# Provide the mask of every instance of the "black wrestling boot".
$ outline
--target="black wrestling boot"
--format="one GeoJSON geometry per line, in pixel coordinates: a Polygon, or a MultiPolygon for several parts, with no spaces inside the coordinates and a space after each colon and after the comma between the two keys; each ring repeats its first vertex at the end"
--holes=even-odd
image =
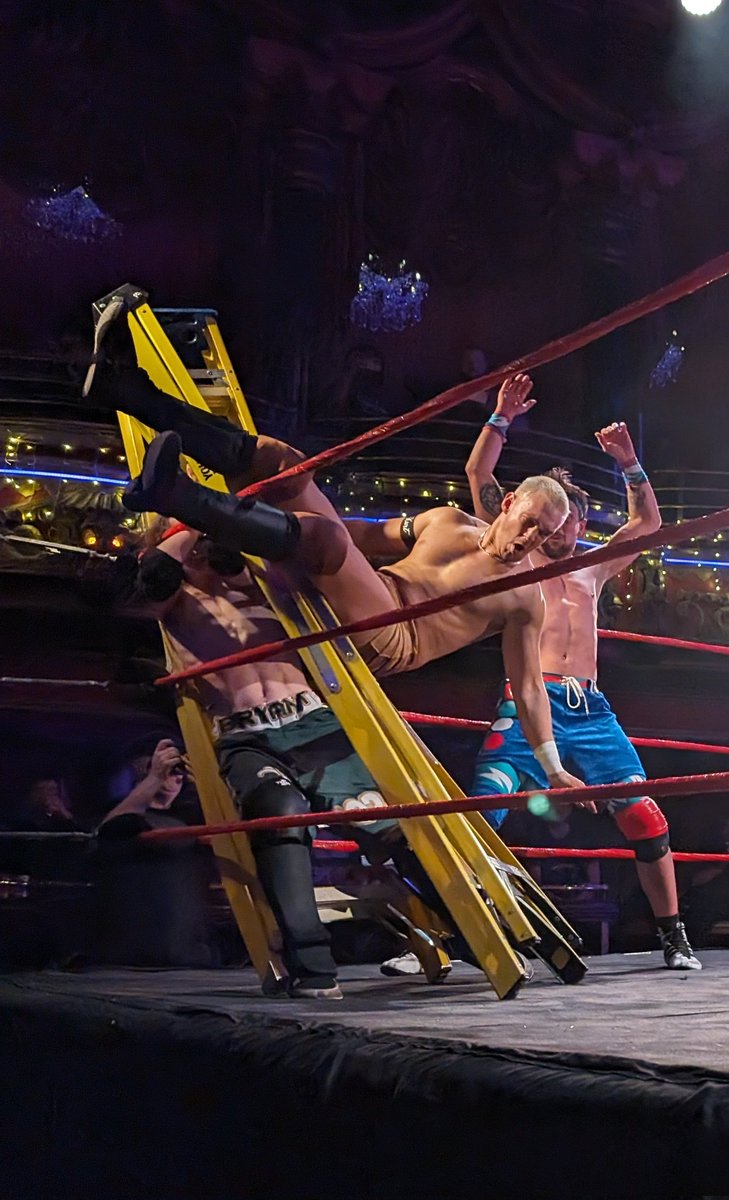
{"type": "Polygon", "coordinates": [[[155,438],[147,451],[141,473],[132,483],[123,496],[125,506],[134,512],[155,512],[181,521],[192,528],[209,536],[222,546],[275,561],[292,557],[300,536],[300,525],[295,515],[286,513],[254,499],[239,499],[231,494],[218,492],[197,483],[180,470],[181,440],[175,432],[166,432],[155,438]]]}
{"type": "Polygon", "coordinates": [[[99,407],[121,411],[160,431],[172,430],[180,436],[183,453],[227,478],[237,478],[249,473],[258,439],[225,419],[178,400],[157,388],[137,364],[136,353],[127,317],[131,302],[124,288],[108,297],[95,325],[94,351],[81,394],[99,407]]]}

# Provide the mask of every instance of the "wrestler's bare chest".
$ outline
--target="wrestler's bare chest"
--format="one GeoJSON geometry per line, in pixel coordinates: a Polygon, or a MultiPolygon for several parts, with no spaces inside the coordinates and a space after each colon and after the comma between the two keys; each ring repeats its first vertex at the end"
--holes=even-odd
{"type": "MultiPolygon", "coordinates": [[[[443,530],[423,535],[407,558],[386,569],[405,583],[409,598],[422,600],[454,593],[512,573],[512,569],[507,568],[482,549],[480,541],[484,526],[479,523],[449,530],[446,538],[443,530]]],[[[437,616],[439,621],[449,620],[472,629],[475,635],[484,636],[486,632],[498,632],[511,609],[523,605],[521,588],[468,601],[437,616]]]]}
{"type": "MultiPolygon", "coordinates": [[[[279,639],[284,632],[272,611],[265,606],[261,597],[227,588],[219,593],[209,594],[186,583],[174,607],[165,619],[165,626],[184,665],[224,657],[239,650],[279,639]]],[[[256,664],[243,664],[219,673],[206,676],[198,684],[205,707],[219,715],[289,696],[310,686],[296,655],[282,656],[256,664]]]]}
{"type": "Polygon", "coordinates": [[[540,652],[543,671],[594,679],[597,671],[597,613],[598,591],[594,570],[584,570],[570,575],[543,582],[542,587],[546,605],[540,652]]]}

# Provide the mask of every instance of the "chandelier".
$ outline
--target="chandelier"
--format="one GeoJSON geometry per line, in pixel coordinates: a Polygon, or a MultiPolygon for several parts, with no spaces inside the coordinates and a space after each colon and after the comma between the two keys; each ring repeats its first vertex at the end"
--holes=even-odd
{"type": "Polygon", "coordinates": [[[55,187],[49,196],[30,200],[25,211],[38,229],[68,241],[88,243],[104,240],[117,235],[120,231],[119,224],[100,209],[82,184],[64,193],[55,187]]]}
{"type": "Polygon", "coordinates": [[[389,332],[400,331],[422,319],[422,304],[430,289],[419,273],[406,269],[405,259],[400,263],[395,274],[385,274],[375,256],[369,255],[367,261],[360,265],[358,288],[350,304],[350,319],[352,323],[373,332],[380,331],[389,332]]]}
{"type": "Polygon", "coordinates": [[[685,347],[679,343],[677,330],[674,330],[659,361],[650,373],[649,386],[662,388],[676,382],[679,370],[682,364],[685,347]]]}

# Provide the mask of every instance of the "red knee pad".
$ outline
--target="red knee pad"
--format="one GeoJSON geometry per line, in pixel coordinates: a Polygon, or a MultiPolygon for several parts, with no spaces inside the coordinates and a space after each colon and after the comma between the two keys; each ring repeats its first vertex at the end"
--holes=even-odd
{"type": "Polygon", "coordinates": [[[616,824],[628,841],[637,841],[660,836],[668,832],[668,824],[663,813],[654,800],[649,797],[642,797],[640,800],[618,811],[615,815],[616,824]]]}

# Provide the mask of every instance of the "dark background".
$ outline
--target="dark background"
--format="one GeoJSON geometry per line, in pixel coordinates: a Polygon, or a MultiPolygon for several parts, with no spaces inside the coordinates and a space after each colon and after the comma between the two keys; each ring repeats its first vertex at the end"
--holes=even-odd
{"type": "MultiPolygon", "coordinates": [[[[0,4],[0,352],[57,354],[69,329],[87,315],[89,302],[128,278],[147,287],[158,305],[216,305],[243,385],[285,432],[301,435],[326,418],[400,412],[464,377],[475,347],[492,366],[640,295],[729,247],[727,204],[729,88],[725,66],[729,16],[726,5],[704,21],[688,16],[676,0],[396,0],[271,3],[260,0],[151,0],[143,6],[73,0],[12,3],[0,4]],[[361,260],[371,251],[393,268],[403,257],[430,282],[422,324],[397,334],[369,334],[350,326],[347,313],[361,260]],[[84,237],[38,226],[38,203],[82,184],[113,224],[84,237]]],[[[538,427],[589,437],[599,422],[641,414],[652,465],[723,468],[723,431],[727,285],[719,285],[538,373],[538,427]],[[648,389],[648,376],[674,326],[687,350],[678,383],[662,391],[648,389]]]]}

